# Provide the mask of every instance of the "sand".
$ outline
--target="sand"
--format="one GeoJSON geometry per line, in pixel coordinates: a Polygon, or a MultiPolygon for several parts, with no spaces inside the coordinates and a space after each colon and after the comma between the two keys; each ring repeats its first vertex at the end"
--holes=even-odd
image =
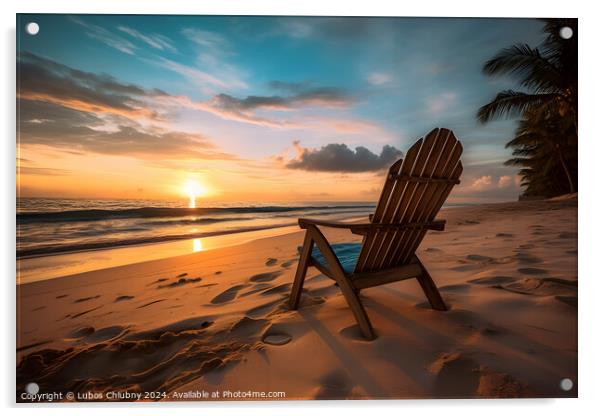
{"type": "MultiPolygon", "coordinates": [[[[448,220],[445,232],[429,232],[417,253],[431,273],[450,309],[447,313],[431,310],[415,279],[364,290],[361,295],[378,337],[373,341],[364,341],[337,285],[310,267],[299,311],[289,311],[286,305],[298,258],[297,249],[304,235],[301,231],[208,251],[18,285],[17,394],[32,380],[40,385],[40,392],[141,392],[141,400],[342,399],[512,397],[577,397],[577,201],[576,197],[553,200],[496,204],[442,210],[440,217],[448,220]],[[574,384],[570,391],[561,390],[560,382],[568,377],[574,384]]],[[[343,230],[325,230],[331,242],[359,241],[343,230]]]]}

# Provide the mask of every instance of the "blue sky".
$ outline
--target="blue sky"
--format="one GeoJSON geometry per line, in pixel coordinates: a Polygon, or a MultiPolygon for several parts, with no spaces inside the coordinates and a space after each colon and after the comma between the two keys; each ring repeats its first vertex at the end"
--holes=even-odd
{"type": "MultiPolygon", "coordinates": [[[[316,199],[309,193],[284,194],[289,187],[343,179],[354,186],[339,193],[326,189],[319,193],[325,199],[370,199],[382,181],[382,167],[388,162],[383,145],[403,151],[434,127],[450,127],[465,146],[463,185],[453,194],[456,199],[486,201],[515,199],[519,192],[514,169],[502,166],[511,153],[503,145],[512,136],[515,120],[503,120],[480,126],[474,117],[478,108],[493,98],[498,91],[518,87],[511,78],[489,78],[480,73],[484,62],[503,48],[519,42],[537,46],[542,40],[541,23],[532,19],[357,18],[91,15],[18,15],[18,48],[32,77],[22,77],[19,98],[22,102],[20,146],[30,179],[23,182],[24,192],[31,195],[59,194],[77,196],[76,176],[82,176],[90,158],[98,160],[97,173],[120,158],[124,178],[131,176],[128,169],[148,169],[148,178],[160,176],[159,170],[171,169],[171,178],[157,185],[162,192],[151,191],[149,185],[136,186],[127,179],[112,192],[124,197],[135,191],[149,197],[167,194],[183,176],[199,175],[216,199],[266,198],[266,182],[283,199],[316,199]],[[364,172],[330,171],[294,160],[323,151],[345,151],[347,156],[358,146],[367,148],[375,156],[364,172]],[[40,34],[28,36],[22,28],[31,20],[40,24],[40,34]],[[156,153],[170,154],[161,161],[146,147],[150,139],[161,144],[156,153]],[[249,182],[245,192],[228,191],[244,177],[249,182]],[[57,121],[43,115],[56,110],[62,124],[57,121]],[[42,173],[53,174],[55,181],[41,180],[42,173]],[[76,126],[85,137],[77,142],[76,126]],[[102,79],[114,82],[108,90],[102,79]],[[290,166],[302,166],[306,175],[290,166]],[[359,189],[358,198],[353,198],[353,189],[359,189]],[[216,181],[215,171],[224,173],[216,181]]],[[[97,193],[83,192],[86,197],[113,195],[100,187],[97,193]]]]}

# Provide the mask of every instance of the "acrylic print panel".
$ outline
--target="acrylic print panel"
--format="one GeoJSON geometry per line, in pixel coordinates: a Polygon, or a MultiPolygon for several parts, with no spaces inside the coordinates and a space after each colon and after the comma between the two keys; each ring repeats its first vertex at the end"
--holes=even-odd
{"type": "Polygon", "coordinates": [[[17,22],[17,402],[272,400],[577,397],[577,21],[573,19],[515,19],[184,16],[19,14],[17,22]]]}

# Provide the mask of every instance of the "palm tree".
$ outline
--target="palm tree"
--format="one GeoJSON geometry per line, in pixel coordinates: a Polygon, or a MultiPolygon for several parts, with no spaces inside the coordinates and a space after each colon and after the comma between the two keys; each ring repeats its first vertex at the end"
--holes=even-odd
{"type": "Polygon", "coordinates": [[[518,44],[502,50],[483,66],[484,73],[491,76],[510,75],[516,78],[525,91],[506,90],[498,93],[492,101],[479,109],[477,115],[478,120],[483,123],[502,117],[522,116],[514,138],[506,145],[513,148],[515,157],[506,163],[525,167],[519,173],[523,178],[522,183],[527,186],[525,195],[538,193],[542,195],[565,190],[573,192],[577,189],[575,180],[577,155],[577,19],[544,19],[545,24],[543,30],[547,35],[543,43],[538,47],[533,48],[526,44],[518,44]],[[569,39],[562,38],[560,34],[563,27],[570,27],[574,35],[569,39]],[[558,171],[564,174],[567,186],[557,186],[558,171]]]}
{"type": "Polygon", "coordinates": [[[525,167],[519,173],[523,178],[523,183],[527,188],[525,192],[525,196],[552,196],[568,192],[572,193],[576,191],[575,182],[577,171],[577,138],[573,130],[572,120],[567,117],[559,117],[557,113],[551,113],[547,111],[528,110],[516,129],[515,137],[506,144],[506,148],[513,148],[513,158],[507,161],[505,165],[525,167]]]}
{"type": "Polygon", "coordinates": [[[577,119],[577,19],[544,19],[546,23],[543,30],[548,34],[542,45],[538,48],[533,48],[526,44],[518,44],[502,50],[493,58],[485,63],[483,70],[486,74],[492,76],[509,74],[519,79],[520,85],[526,88],[528,92],[509,90],[502,91],[490,102],[479,109],[477,117],[483,123],[501,116],[512,116],[521,115],[530,108],[546,106],[554,107],[563,115],[570,115],[577,119]],[[573,36],[569,39],[560,38],[560,29],[566,26],[572,28],[573,36]]]}

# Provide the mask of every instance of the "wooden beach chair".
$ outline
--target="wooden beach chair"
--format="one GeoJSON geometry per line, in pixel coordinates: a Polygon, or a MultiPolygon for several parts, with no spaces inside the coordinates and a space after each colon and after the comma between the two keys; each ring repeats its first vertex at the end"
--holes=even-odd
{"type": "Polygon", "coordinates": [[[443,311],[447,308],[432,278],[415,253],[428,230],[444,231],[445,221],[435,218],[455,184],[459,184],[459,178],[463,170],[460,158],[463,148],[450,129],[436,128],[415,143],[408,151],[404,158],[397,161],[390,168],[378,203],[368,222],[356,223],[316,220],[299,218],[299,226],[306,231],[289,303],[291,309],[297,309],[308,267],[313,266],[337,283],[352,311],[365,338],[375,339],[374,330],[359,297],[360,290],[407,279],[416,278],[433,309],[443,311]],[[354,268],[343,267],[333,248],[320,230],[321,226],[347,229],[363,238],[354,268]]]}

